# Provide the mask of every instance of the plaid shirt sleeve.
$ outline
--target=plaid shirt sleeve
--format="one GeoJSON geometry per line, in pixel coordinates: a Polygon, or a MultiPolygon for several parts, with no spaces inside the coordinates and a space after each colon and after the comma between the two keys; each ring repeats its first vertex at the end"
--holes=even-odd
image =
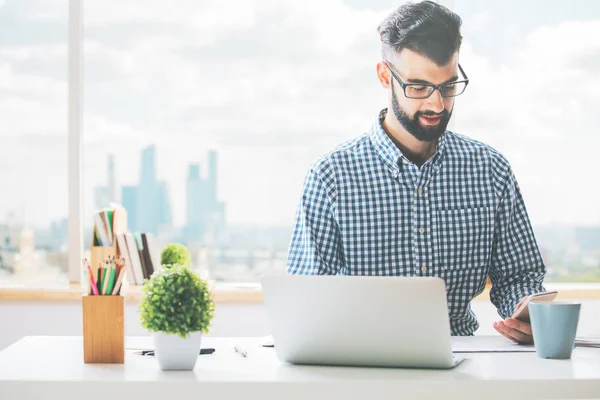
{"type": "Polygon", "coordinates": [[[505,180],[506,184],[501,196],[499,208],[497,212],[491,262],[489,274],[492,284],[490,299],[497,308],[503,319],[511,316],[517,303],[525,296],[545,290],[542,283],[546,273],[546,269],[537,245],[520,190],[512,171],[508,167],[505,180]]]}
{"type": "Polygon", "coordinates": [[[296,215],[296,221],[287,257],[287,273],[292,274],[306,274],[333,275],[338,273],[344,264],[341,246],[339,228],[334,216],[336,203],[335,194],[335,184],[334,173],[326,163],[318,163],[309,170],[304,182],[303,191],[296,215]]]}

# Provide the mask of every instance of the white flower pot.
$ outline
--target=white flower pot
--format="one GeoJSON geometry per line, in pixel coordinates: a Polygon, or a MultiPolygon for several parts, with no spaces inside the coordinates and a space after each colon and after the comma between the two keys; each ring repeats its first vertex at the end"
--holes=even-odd
{"type": "Polygon", "coordinates": [[[201,344],[202,332],[199,331],[191,333],[184,339],[175,334],[168,334],[161,332],[155,332],[152,334],[154,343],[156,357],[162,370],[193,370],[200,351],[201,344]]]}

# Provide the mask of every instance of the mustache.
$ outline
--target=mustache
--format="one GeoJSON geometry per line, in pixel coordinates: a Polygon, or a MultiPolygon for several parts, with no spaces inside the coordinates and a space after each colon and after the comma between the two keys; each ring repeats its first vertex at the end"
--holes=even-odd
{"type": "Polygon", "coordinates": [[[440,113],[436,113],[432,111],[429,110],[425,111],[418,111],[416,114],[417,117],[421,116],[434,117],[440,117],[444,116],[448,114],[448,110],[446,109],[445,109],[440,113]]]}

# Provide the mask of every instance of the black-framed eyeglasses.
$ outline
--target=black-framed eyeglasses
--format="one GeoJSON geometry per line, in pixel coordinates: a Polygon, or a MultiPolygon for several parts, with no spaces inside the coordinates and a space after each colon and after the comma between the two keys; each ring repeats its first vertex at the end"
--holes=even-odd
{"type": "Polygon", "coordinates": [[[393,76],[403,88],[405,96],[412,99],[425,99],[431,96],[435,90],[438,90],[443,98],[454,97],[461,95],[465,90],[469,82],[468,78],[460,64],[458,64],[459,71],[463,75],[464,79],[441,84],[440,85],[421,83],[404,83],[400,78],[392,65],[388,60],[383,60],[388,67],[393,76]]]}

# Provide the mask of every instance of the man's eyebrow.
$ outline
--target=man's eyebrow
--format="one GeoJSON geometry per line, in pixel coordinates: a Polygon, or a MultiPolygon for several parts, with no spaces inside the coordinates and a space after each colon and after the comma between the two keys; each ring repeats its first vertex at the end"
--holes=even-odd
{"type": "MultiPolygon", "coordinates": [[[[434,84],[425,80],[417,79],[408,79],[407,82],[408,83],[424,84],[428,85],[432,85],[434,84]]],[[[458,76],[455,76],[443,82],[442,85],[445,84],[458,80],[458,76]]]]}

